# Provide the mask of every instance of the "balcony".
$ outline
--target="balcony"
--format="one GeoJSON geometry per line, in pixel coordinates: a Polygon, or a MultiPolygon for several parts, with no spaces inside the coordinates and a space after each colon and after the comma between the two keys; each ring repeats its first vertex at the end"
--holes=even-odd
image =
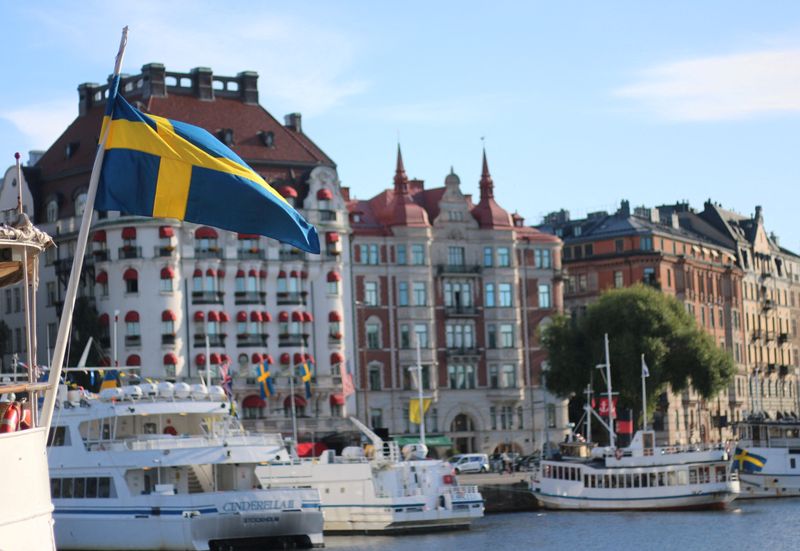
{"type": "Polygon", "coordinates": [[[305,253],[298,249],[291,249],[287,250],[279,250],[279,259],[284,261],[297,260],[305,260],[305,253]]]}
{"type": "Polygon", "coordinates": [[[192,291],[192,304],[222,304],[223,302],[224,292],[220,291],[192,291]]]}
{"type": "Polygon", "coordinates": [[[774,300],[770,299],[765,299],[764,302],[763,306],[763,310],[766,311],[773,309],[775,307],[775,303],[774,300]]]}
{"type": "Polygon", "coordinates": [[[108,249],[99,249],[92,252],[93,257],[95,262],[109,261],[109,253],[108,249]]]}
{"type": "Polygon", "coordinates": [[[235,304],[239,305],[246,304],[266,304],[266,292],[250,291],[235,291],[235,304]]]}
{"type": "Polygon", "coordinates": [[[220,247],[211,247],[207,248],[195,248],[194,253],[196,259],[210,259],[214,258],[221,259],[223,258],[223,249],[220,247]]]}
{"type": "Polygon", "coordinates": [[[514,386],[512,387],[496,387],[490,388],[485,391],[485,396],[491,401],[496,401],[525,400],[525,389],[521,386],[514,386]]]}
{"type": "Polygon", "coordinates": [[[237,258],[241,260],[263,260],[265,257],[265,250],[258,248],[254,248],[250,249],[237,249],[237,258]]]}
{"type": "Polygon", "coordinates": [[[780,365],[778,368],[778,373],[780,377],[785,377],[789,375],[790,371],[790,366],[786,365],[780,365]]]}
{"type": "Polygon", "coordinates": [[[480,274],[482,269],[480,265],[454,264],[441,264],[437,266],[437,276],[450,275],[476,275],[480,274]]]}
{"type": "Polygon", "coordinates": [[[141,336],[139,335],[126,335],[125,338],[125,345],[129,347],[136,346],[140,346],[141,344],[141,336]]]}
{"type": "Polygon", "coordinates": [[[161,258],[174,258],[176,255],[176,248],[172,246],[154,246],[154,257],[161,258]]]}
{"type": "Polygon", "coordinates": [[[445,350],[448,357],[461,356],[475,356],[479,355],[477,347],[473,346],[466,346],[462,347],[449,347],[445,350]]]}
{"type": "Polygon", "coordinates": [[[780,344],[784,344],[788,342],[789,338],[789,336],[787,332],[782,332],[778,334],[778,343],[780,344]]]}
{"type": "Polygon", "coordinates": [[[277,305],[305,305],[307,292],[303,291],[304,292],[281,292],[277,293],[277,305]]]}
{"type": "Polygon", "coordinates": [[[446,316],[453,317],[466,317],[477,316],[477,308],[474,306],[470,306],[457,305],[453,306],[445,306],[445,312],[446,316]]]}
{"type": "Polygon", "coordinates": [[[328,336],[328,340],[329,346],[337,347],[342,345],[343,344],[343,340],[341,332],[336,334],[328,336]]]}
{"type": "Polygon", "coordinates": [[[280,334],[279,337],[279,347],[292,347],[307,346],[307,335],[303,334],[280,334]]]}
{"type": "Polygon", "coordinates": [[[118,249],[118,259],[131,259],[142,258],[142,253],[141,247],[137,246],[123,246],[118,249]]]}
{"type": "Polygon", "coordinates": [[[174,345],[176,341],[176,336],[173,334],[163,334],[162,333],[161,338],[162,345],[174,345]]]}
{"type": "Polygon", "coordinates": [[[242,334],[237,336],[237,347],[266,347],[267,345],[268,335],[264,334],[259,335],[257,334],[242,334]]]}
{"type": "MultiPolygon", "coordinates": [[[[208,341],[209,347],[224,347],[227,334],[221,333],[217,334],[212,334],[208,335],[208,341]]],[[[205,347],[206,343],[206,334],[194,334],[194,348],[200,348],[205,347]]]]}

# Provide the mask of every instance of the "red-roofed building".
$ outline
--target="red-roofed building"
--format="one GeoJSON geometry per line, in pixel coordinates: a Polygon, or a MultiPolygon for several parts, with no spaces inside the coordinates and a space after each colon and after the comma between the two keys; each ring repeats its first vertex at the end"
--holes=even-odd
{"type": "Polygon", "coordinates": [[[558,440],[567,420],[564,402],[542,393],[540,374],[545,357],[536,337],[537,327],[561,308],[560,239],[525,226],[521,215],[511,215],[496,202],[485,153],[478,205],[462,192],[459,177],[451,171],[442,187],[426,190],[422,181],[408,178],[399,146],[393,187],[369,199],[349,201],[358,356],[357,364],[358,409],[373,428],[384,427],[392,434],[414,436],[419,427],[409,422],[409,400],[418,396],[408,368],[416,363],[416,343],[420,343],[424,391],[435,398],[426,416],[426,431],[449,436],[458,452],[492,452],[504,449],[527,453],[539,448],[540,435],[552,428],[551,438],[558,440]]]}

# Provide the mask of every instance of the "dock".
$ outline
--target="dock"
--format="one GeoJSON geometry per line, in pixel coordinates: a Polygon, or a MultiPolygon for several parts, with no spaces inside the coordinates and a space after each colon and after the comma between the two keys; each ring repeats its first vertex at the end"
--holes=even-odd
{"type": "Polygon", "coordinates": [[[508,474],[495,473],[469,474],[462,474],[457,477],[459,484],[477,485],[479,490],[485,501],[485,514],[498,513],[532,511],[540,509],[536,499],[531,492],[529,486],[531,472],[516,472],[508,474]]]}

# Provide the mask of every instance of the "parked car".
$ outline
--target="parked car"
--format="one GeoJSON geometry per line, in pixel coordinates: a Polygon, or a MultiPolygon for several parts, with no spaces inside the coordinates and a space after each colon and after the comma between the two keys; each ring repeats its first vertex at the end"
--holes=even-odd
{"type": "Polygon", "coordinates": [[[489,463],[487,454],[458,454],[449,459],[449,462],[453,467],[456,474],[467,473],[483,473],[489,471],[489,463]]]}

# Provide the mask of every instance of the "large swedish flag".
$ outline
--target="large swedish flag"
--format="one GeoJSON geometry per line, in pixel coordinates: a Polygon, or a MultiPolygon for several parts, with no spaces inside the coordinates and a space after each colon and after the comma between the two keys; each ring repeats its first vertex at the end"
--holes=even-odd
{"type": "Polygon", "coordinates": [[[208,132],[198,127],[141,112],[129,104],[118,92],[119,80],[118,75],[111,83],[104,125],[110,125],[95,206],[100,210],[116,210],[144,216],[170,218],[210,225],[237,232],[265,235],[315,254],[321,252],[317,232],[284,198],[232,151],[208,132]]]}
{"type": "Polygon", "coordinates": [[[754,473],[761,472],[768,459],[759,455],[737,447],[735,451],[734,460],[734,467],[743,472],[748,473],[754,473]]]}

